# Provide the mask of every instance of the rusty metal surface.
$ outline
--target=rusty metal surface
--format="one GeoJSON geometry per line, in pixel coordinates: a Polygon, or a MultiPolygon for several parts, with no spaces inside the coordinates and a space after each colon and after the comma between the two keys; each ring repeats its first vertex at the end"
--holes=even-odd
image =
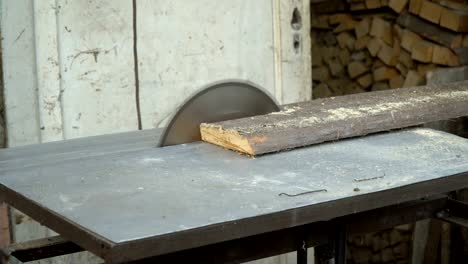
{"type": "Polygon", "coordinates": [[[412,200],[468,186],[467,172],[468,140],[428,129],[413,129],[324,144],[255,158],[246,157],[202,142],[162,148],[152,148],[148,142],[143,147],[126,150],[126,145],[105,153],[90,151],[73,159],[66,153],[67,158],[56,162],[40,157],[30,157],[26,161],[19,156],[13,159],[10,150],[0,151],[0,157],[11,157],[0,168],[0,197],[77,244],[112,262],[128,261],[216,243],[333,218],[412,200]],[[29,165],[19,166],[22,162],[29,165]]]}

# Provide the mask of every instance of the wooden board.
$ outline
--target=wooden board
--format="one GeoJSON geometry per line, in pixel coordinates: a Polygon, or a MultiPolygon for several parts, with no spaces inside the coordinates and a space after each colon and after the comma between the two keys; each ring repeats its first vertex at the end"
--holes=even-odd
{"type": "Polygon", "coordinates": [[[302,103],[287,105],[282,111],[260,116],[201,125],[202,140],[250,155],[258,155],[330,141],[418,125],[439,120],[444,120],[468,115],[468,82],[416,87],[322,99],[302,103]]]}

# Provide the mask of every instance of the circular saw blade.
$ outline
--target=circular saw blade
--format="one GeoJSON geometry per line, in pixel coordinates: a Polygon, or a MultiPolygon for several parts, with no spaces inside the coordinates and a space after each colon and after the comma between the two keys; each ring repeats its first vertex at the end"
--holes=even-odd
{"type": "Polygon", "coordinates": [[[265,114],[281,110],[273,98],[268,95],[264,90],[251,83],[243,81],[225,81],[210,85],[196,93],[183,104],[174,115],[163,133],[159,143],[159,147],[188,143],[201,140],[199,125],[205,122],[215,122],[246,117],[265,114]]]}

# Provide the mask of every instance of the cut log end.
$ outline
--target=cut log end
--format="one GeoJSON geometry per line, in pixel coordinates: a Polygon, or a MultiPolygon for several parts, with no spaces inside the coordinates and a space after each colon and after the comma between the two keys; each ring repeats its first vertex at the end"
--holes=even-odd
{"type": "Polygon", "coordinates": [[[236,151],[252,156],[256,155],[248,139],[240,134],[238,131],[230,129],[224,129],[221,125],[201,123],[200,129],[202,140],[209,143],[220,146],[224,148],[236,151]]]}

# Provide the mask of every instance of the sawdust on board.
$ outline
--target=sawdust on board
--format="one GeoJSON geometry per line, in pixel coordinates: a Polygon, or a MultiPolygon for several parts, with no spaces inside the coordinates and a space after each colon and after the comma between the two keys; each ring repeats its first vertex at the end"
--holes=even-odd
{"type": "Polygon", "coordinates": [[[342,108],[339,108],[327,110],[327,112],[331,114],[328,118],[330,121],[341,120],[352,117],[359,117],[363,115],[363,112],[359,109],[346,108],[340,107],[342,108]]]}
{"type": "MultiPolygon", "coordinates": [[[[263,129],[278,128],[306,127],[318,124],[345,120],[351,118],[359,118],[386,113],[394,114],[392,112],[400,109],[409,106],[419,103],[427,103],[429,104],[437,100],[444,99],[451,99],[456,98],[459,100],[468,100],[468,90],[464,91],[445,91],[434,94],[430,96],[417,96],[408,98],[406,101],[390,102],[386,102],[374,105],[366,106],[341,107],[334,109],[322,110],[328,114],[324,117],[313,116],[292,118],[287,120],[278,121],[273,119],[271,123],[254,125],[248,128],[242,127],[232,129],[238,130],[245,134],[253,133],[263,129]]],[[[272,113],[272,115],[291,115],[291,114],[301,110],[303,108],[296,106],[286,107],[283,111],[272,113]]],[[[253,117],[250,119],[254,119],[257,117],[253,117]]]]}
{"type": "Polygon", "coordinates": [[[284,110],[276,112],[270,113],[273,115],[289,115],[301,109],[301,107],[295,106],[286,106],[284,109],[284,110]]]}

